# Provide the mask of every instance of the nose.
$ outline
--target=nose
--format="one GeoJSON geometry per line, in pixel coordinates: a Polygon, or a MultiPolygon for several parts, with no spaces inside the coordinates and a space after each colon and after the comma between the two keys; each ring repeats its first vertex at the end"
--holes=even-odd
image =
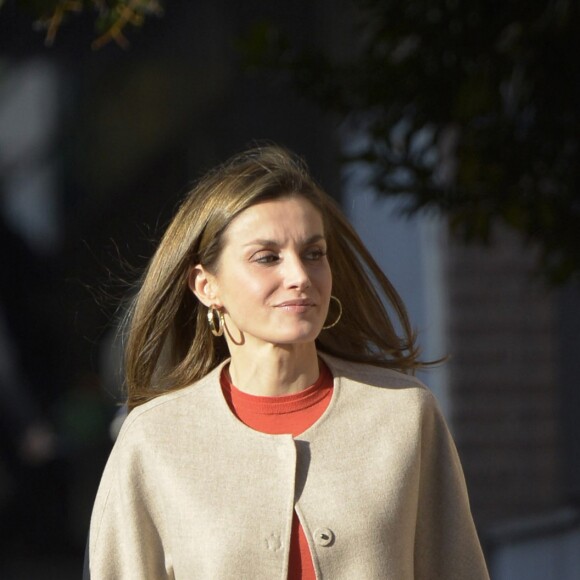
{"type": "Polygon", "coordinates": [[[299,290],[303,290],[311,286],[310,276],[307,269],[300,256],[286,256],[284,267],[285,282],[286,288],[295,288],[299,290]]]}

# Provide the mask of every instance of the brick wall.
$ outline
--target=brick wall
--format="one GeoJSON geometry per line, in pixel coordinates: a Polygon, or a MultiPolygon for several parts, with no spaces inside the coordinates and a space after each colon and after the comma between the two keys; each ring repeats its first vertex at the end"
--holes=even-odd
{"type": "Polygon", "coordinates": [[[480,528],[513,517],[540,512],[557,504],[560,500],[558,418],[556,374],[557,357],[556,316],[552,295],[538,278],[532,275],[533,254],[514,234],[497,229],[492,247],[466,246],[453,239],[449,241],[445,267],[448,291],[449,374],[450,378],[451,422],[466,474],[475,518],[480,528]]]}

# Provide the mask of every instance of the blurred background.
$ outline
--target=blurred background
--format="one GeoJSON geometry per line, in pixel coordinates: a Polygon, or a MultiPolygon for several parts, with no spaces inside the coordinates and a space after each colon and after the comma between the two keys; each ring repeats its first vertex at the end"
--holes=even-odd
{"type": "Polygon", "coordinates": [[[318,180],[339,202],[407,303],[426,360],[449,355],[448,363],[421,374],[437,396],[452,429],[463,463],[475,518],[493,579],[577,579],[580,575],[580,101],[580,9],[573,0],[462,0],[332,0],[280,2],[213,0],[1,1],[0,9],[0,578],[21,580],[79,578],[92,502],[112,441],[111,430],[122,394],[121,355],[116,333],[124,304],[182,195],[204,170],[260,139],[281,143],[305,157],[318,180]]]}

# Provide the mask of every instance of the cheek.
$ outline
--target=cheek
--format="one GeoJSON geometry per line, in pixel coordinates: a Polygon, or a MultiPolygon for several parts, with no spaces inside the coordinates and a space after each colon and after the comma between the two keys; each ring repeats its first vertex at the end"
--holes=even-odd
{"type": "Polygon", "coordinates": [[[322,292],[326,294],[330,295],[332,288],[332,276],[331,271],[329,266],[325,267],[316,272],[316,276],[317,284],[322,292]]]}
{"type": "Polygon", "coordinates": [[[233,302],[240,303],[262,300],[274,292],[278,286],[275,277],[270,273],[266,271],[253,271],[246,269],[239,269],[236,271],[231,271],[231,276],[228,275],[226,296],[233,302]]]}

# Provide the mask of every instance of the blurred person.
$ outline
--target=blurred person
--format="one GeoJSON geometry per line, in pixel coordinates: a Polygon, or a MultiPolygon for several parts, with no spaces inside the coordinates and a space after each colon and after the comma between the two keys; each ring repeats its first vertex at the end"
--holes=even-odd
{"type": "MultiPolygon", "coordinates": [[[[0,461],[3,465],[5,485],[4,499],[0,509],[0,560],[3,566],[18,558],[25,558],[30,554],[53,553],[57,550],[67,549],[64,520],[64,511],[66,487],[64,464],[59,441],[55,431],[51,411],[54,404],[56,387],[60,385],[54,374],[58,359],[54,356],[58,333],[63,324],[50,304],[53,262],[35,252],[8,222],[0,210],[0,334],[0,461]],[[51,324],[53,315],[60,325],[51,324]]],[[[0,178],[0,197],[4,194],[0,178]]],[[[0,577],[6,575],[2,569],[0,577]]]]}
{"type": "Polygon", "coordinates": [[[242,153],[204,176],[187,196],[162,239],[144,277],[129,318],[125,368],[129,411],[104,471],[93,510],[84,578],[103,579],[221,578],[442,579],[487,580],[488,574],[470,511],[464,479],[455,447],[432,393],[411,374],[421,365],[416,341],[402,301],[333,201],[313,180],[303,162],[281,147],[267,146],[242,153]]]}
{"type": "Polygon", "coordinates": [[[42,415],[31,394],[26,380],[20,370],[17,354],[9,333],[1,302],[0,305],[0,414],[3,418],[5,429],[13,434],[13,438],[16,442],[17,454],[23,462],[30,464],[41,464],[53,458],[55,447],[55,436],[52,430],[42,418],[42,415]]]}
{"type": "MultiPolygon", "coordinates": [[[[28,494],[39,475],[55,458],[57,446],[57,439],[51,426],[45,419],[33,396],[24,373],[4,315],[4,311],[0,301],[0,544],[1,562],[14,550],[16,545],[25,544],[24,538],[30,539],[30,529],[36,527],[29,517],[29,506],[36,505],[36,499],[28,494]]],[[[0,569],[0,577],[4,573],[0,569]]]]}
{"type": "Polygon", "coordinates": [[[56,402],[53,413],[59,436],[61,450],[66,459],[66,481],[67,489],[66,498],[67,528],[71,542],[82,552],[86,538],[86,530],[99,480],[111,448],[111,441],[109,435],[109,424],[116,409],[103,390],[101,378],[97,373],[90,371],[82,371],[69,385],[56,402]]]}
{"type": "Polygon", "coordinates": [[[0,415],[3,427],[17,448],[17,454],[24,463],[40,464],[50,459],[54,451],[54,435],[36,398],[28,366],[31,359],[27,350],[37,351],[31,344],[34,332],[31,328],[39,325],[34,315],[28,308],[28,302],[33,300],[29,288],[38,286],[37,277],[47,278],[38,259],[16,233],[12,231],[1,212],[0,214],[0,299],[0,415]]]}
{"type": "MultiPolygon", "coordinates": [[[[46,420],[43,408],[37,399],[31,362],[43,362],[37,355],[41,324],[38,319],[36,306],[37,300],[34,290],[43,288],[42,283],[48,277],[41,261],[21,238],[13,230],[0,212],[0,305],[0,416],[2,420],[2,427],[16,447],[16,453],[25,464],[41,464],[51,459],[54,452],[55,439],[53,431],[46,420]]],[[[48,374],[45,368],[43,375],[48,374]]],[[[0,195],[4,193],[0,187],[0,195]]],[[[49,350],[44,344],[44,350],[49,350]]]]}

